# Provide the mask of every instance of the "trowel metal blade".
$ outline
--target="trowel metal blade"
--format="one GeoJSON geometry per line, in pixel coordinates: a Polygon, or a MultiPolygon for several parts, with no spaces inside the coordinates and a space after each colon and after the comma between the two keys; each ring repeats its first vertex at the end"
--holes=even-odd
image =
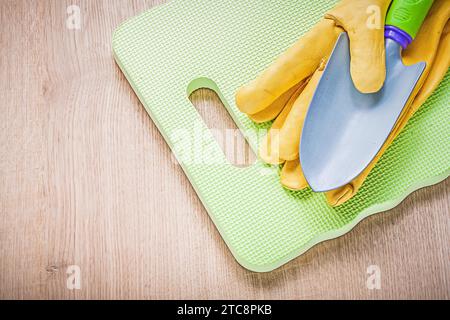
{"type": "Polygon", "coordinates": [[[401,58],[401,48],[394,40],[386,39],[386,68],[387,76],[384,86],[379,92],[372,94],[363,94],[355,88],[350,73],[350,59],[349,40],[347,34],[343,33],[339,38],[313,97],[305,120],[300,147],[300,160],[305,177],[312,189],[317,192],[323,192],[336,189],[350,182],[360,174],[370,163],[380,150],[387,139],[425,68],[425,63],[408,66],[404,65],[401,58]]]}

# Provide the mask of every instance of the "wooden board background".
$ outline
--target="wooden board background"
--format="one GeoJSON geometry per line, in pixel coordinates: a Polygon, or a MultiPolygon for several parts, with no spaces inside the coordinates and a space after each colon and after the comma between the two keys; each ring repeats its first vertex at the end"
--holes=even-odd
{"type": "MultiPolygon", "coordinates": [[[[234,261],[180,167],[172,161],[169,149],[114,62],[111,51],[111,34],[119,23],[163,1],[90,0],[0,0],[0,225],[0,298],[77,299],[103,298],[107,299],[212,298],[224,299],[383,298],[450,298],[450,180],[413,194],[394,210],[365,220],[346,236],[318,245],[301,257],[271,273],[257,274],[245,270],[234,261]],[[82,30],[66,29],[67,7],[72,3],[81,7],[82,30]],[[66,287],[67,267],[75,264],[81,269],[81,290],[70,290],[66,287]],[[367,290],[367,267],[378,264],[381,271],[381,290],[367,290]]],[[[202,89],[193,95],[192,100],[212,123],[233,127],[215,95],[202,89]]]]}

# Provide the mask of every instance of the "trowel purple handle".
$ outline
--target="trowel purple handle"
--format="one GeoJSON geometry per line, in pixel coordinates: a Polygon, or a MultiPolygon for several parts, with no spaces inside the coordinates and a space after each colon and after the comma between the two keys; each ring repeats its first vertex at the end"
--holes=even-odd
{"type": "Polygon", "coordinates": [[[390,25],[386,25],[385,28],[385,38],[387,38],[391,39],[395,41],[402,46],[403,49],[406,49],[412,41],[413,39],[409,34],[399,28],[390,25]]]}

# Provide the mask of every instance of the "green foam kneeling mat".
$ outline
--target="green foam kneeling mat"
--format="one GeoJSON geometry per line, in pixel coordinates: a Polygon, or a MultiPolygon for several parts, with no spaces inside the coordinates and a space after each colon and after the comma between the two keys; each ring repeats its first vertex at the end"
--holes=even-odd
{"type": "Polygon", "coordinates": [[[184,1],[178,0],[155,8],[125,22],[116,31],[113,38],[113,47],[116,60],[142,103],[172,149],[217,228],[238,262],[248,269],[259,272],[270,271],[300,255],[319,242],[340,236],[349,231],[362,219],[372,214],[390,209],[400,203],[408,194],[422,187],[436,183],[448,177],[450,170],[450,142],[449,73],[434,94],[421,108],[379,162],[358,194],[344,205],[334,208],[327,205],[324,194],[315,194],[309,190],[294,192],[284,189],[279,182],[278,168],[267,166],[259,160],[250,167],[242,168],[232,166],[188,97],[192,92],[203,87],[216,91],[239,128],[245,133],[252,149],[257,150],[259,133],[266,130],[269,125],[257,125],[237,109],[234,100],[236,90],[259,74],[316,23],[337,2],[326,0],[304,1],[253,0],[203,1],[184,1]],[[196,155],[208,153],[208,162],[196,161],[196,155]],[[195,139],[199,132],[203,132],[202,139],[195,139]]]}

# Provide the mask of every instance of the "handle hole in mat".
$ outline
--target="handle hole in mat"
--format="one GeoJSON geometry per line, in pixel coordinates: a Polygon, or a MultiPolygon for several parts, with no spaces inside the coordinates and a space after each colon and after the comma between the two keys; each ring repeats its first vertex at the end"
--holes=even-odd
{"type": "Polygon", "coordinates": [[[201,88],[195,90],[190,94],[189,99],[195,107],[224,153],[226,158],[230,164],[240,168],[248,167],[252,165],[256,162],[257,158],[255,154],[238,128],[218,95],[214,90],[207,88],[201,88]]]}

